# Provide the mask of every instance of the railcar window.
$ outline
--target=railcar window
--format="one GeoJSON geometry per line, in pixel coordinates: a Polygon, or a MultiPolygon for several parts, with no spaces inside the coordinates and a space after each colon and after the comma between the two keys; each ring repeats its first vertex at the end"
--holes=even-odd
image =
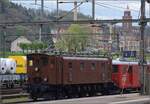
{"type": "Polygon", "coordinates": [[[106,66],[105,62],[102,62],[101,65],[102,70],[105,70],[106,68],[105,64],[106,66]]]}
{"type": "Polygon", "coordinates": [[[96,67],[95,63],[91,63],[91,69],[94,70],[96,69],[96,67]]]}
{"type": "Polygon", "coordinates": [[[113,65],[113,73],[117,73],[118,71],[118,65],[113,65]]]}
{"type": "Polygon", "coordinates": [[[53,68],[55,63],[54,64],[54,60],[51,60],[50,64],[51,66],[51,68],[53,68]]]}
{"type": "Polygon", "coordinates": [[[47,65],[48,63],[48,58],[47,57],[43,57],[41,58],[42,62],[43,65],[47,65]]]}
{"type": "Polygon", "coordinates": [[[80,64],[80,70],[83,70],[84,68],[84,63],[82,61],[80,64]]]}
{"type": "Polygon", "coordinates": [[[68,64],[69,69],[72,69],[72,63],[70,61],[68,64]]]}
{"type": "Polygon", "coordinates": [[[129,66],[123,66],[122,68],[122,72],[123,74],[127,73],[128,67],[129,66]]]}
{"type": "Polygon", "coordinates": [[[132,66],[129,66],[128,73],[132,73],[132,66]]]}
{"type": "Polygon", "coordinates": [[[118,65],[113,65],[113,73],[117,73],[118,71],[118,65]]]}
{"type": "Polygon", "coordinates": [[[51,60],[51,65],[54,65],[55,64],[54,60],[51,60]]]}

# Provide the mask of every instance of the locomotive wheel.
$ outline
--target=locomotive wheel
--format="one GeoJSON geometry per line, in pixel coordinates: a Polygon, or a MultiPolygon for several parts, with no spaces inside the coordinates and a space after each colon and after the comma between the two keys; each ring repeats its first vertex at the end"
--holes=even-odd
{"type": "Polygon", "coordinates": [[[34,95],[33,92],[30,96],[32,100],[33,98],[33,101],[37,101],[37,97],[35,93],[34,95]]]}
{"type": "Polygon", "coordinates": [[[109,95],[109,90],[104,90],[100,93],[102,93],[102,95],[109,95]]]}
{"type": "Polygon", "coordinates": [[[37,101],[37,97],[33,96],[35,97],[30,97],[34,100],[32,101],[37,101]]]}

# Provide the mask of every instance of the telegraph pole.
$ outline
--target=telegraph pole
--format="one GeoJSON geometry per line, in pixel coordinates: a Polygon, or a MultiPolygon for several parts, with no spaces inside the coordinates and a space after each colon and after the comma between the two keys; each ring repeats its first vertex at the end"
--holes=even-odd
{"type": "MultiPolygon", "coordinates": [[[[39,19],[42,19],[44,12],[44,0],[41,0],[41,18],[39,19]]],[[[39,40],[41,43],[42,39],[42,29],[43,25],[41,24],[40,23],[39,34],[39,40]]],[[[36,2],[36,1],[35,0],[35,2],[36,2]]]]}
{"type": "Polygon", "coordinates": [[[92,17],[94,21],[95,19],[95,0],[92,0],[92,17]]]}
{"type": "Polygon", "coordinates": [[[146,24],[146,22],[144,20],[146,19],[145,14],[145,0],[141,0],[141,10],[140,25],[141,25],[140,28],[140,60],[141,74],[141,90],[140,94],[143,95],[147,94],[146,93],[146,82],[145,84],[146,80],[146,73],[145,64],[146,66],[145,52],[144,37],[145,32],[144,34],[144,32],[146,24]]]}
{"type": "Polygon", "coordinates": [[[56,21],[57,27],[57,37],[59,33],[59,23],[58,25],[59,21],[59,0],[57,0],[56,3],[57,4],[56,7],[57,5],[56,10],[57,13],[56,16],[57,14],[56,19],[57,23],[56,21]]]}
{"type": "Polygon", "coordinates": [[[58,21],[59,17],[59,0],[56,1],[57,6],[56,10],[57,12],[57,16],[56,18],[58,21]]]}
{"type": "Polygon", "coordinates": [[[109,24],[109,31],[110,35],[108,44],[109,50],[109,58],[111,56],[112,46],[112,42],[113,44],[112,40],[113,30],[113,24],[109,24]]]}
{"type": "Polygon", "coordinates": [[[41,43],[42,39],[42,29],[43,25],[41,24],[40,23],[39,34],[39,40],[41,43]]]}
{"type": "Polygon", "coordinates": [[[41,0],[41,12],[43,16],[44,8],[44,0],[41,0]]]}
{"type": "Polygon", "coordinates": [[[74,3],[74,9],[75,7],[74,12],[74,19],[76,22],[77,18],[77,1],[75,0],[74,3]]]}
{"type": "Polygon", "coordinates": [[[6,27],[4,25],[2,28],[2,33],[1,36],[2,34],[1,40],[2,38],[2,56],[5,57],[6,55],[6,27]]]}

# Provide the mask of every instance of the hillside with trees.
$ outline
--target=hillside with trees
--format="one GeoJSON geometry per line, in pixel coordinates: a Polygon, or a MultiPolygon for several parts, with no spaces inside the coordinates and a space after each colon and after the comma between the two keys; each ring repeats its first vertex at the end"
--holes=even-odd
{"type": "MultiPolygon", "coordinates": [[[[56,16],[57,14],[55,10],[52,12],[44,11],[41,16],[41,10],[39,9],[32,9],[24,7],[21,5],[16,4],[11,2],[8,1],[10,0],[0,0],[0,22],[24,21],[28,21],[28,22],[32,21],[43,20],[56,20],[56,16]]],[[[6,50],[9,50],[10,48],[10,43],[18,37],[20,36],[24,36],[31,40],[32,41],[37,41],[39,36],[39,32],[40,26],[36,25],[37,26],[25,26],[18,25],[14,26],[7,27],[4,29],[1,27],[0,26],[1,36],[4,34],[4,30],[5,32],[5,40],[3,37],[0,37],[3,42],[0,44],[2,45],[5,41],[6,46],[6,50]]],[[[53,25],[46,25],[42,26],[42,41],[45,42],[47,43],[45,44],[49,44],[50,41],[52,41],[51,37],[49,34],[51,33],[51,29],[55,28],[55,24],[53,25]]],[[[68,14],[68,13],[69,12],[60,10],[59,15],[63,17],[62,19],[65,20],[72,20],[73,18],[73,13],[68,14]]],[[[78,13],[78,18],[81,19],[89,19],[90,17],[91,16],[87,16],[80,13],[78,13]]],[[[0,49],[2,49],[1,47],[0,49]]]]}

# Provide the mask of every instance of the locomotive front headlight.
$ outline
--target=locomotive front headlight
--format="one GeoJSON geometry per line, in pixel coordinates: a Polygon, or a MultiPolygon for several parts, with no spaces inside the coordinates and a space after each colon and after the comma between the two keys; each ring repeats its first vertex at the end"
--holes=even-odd
{"type": "Polygon", "coordinates": [[[47,82],[48,79],[46,78],[44,78],[44,82],[47,82]]]}
{"type": "Polygon", "coordinates": [[[36,72],[39,71],[38,67],[36,67],[35,70],[36,72]]]}

